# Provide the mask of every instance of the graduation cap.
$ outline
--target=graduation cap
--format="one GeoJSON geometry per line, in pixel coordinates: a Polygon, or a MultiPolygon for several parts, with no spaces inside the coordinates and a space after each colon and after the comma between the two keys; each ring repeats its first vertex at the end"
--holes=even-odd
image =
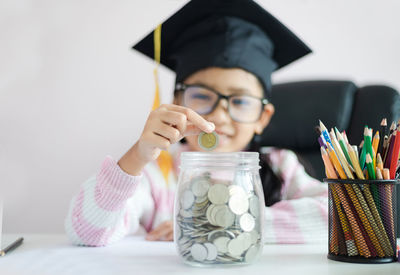
{"type": "MultiPolygon", "coordinates": [[[[161,41],[161,56],[160,63],[176,72],[176,81],[181,82],[196,71],[209,67],[236,68],[241,68],[257,76],[264,88],[265,96],[269,96],[271,85],[271,73],[276,70],[298,59],[312,51],[295,35],[278,20],[252,0],[191,0],[162,24],[161,41]]],[[[154,41],[154,30],[132,48],[154,59],[155,46],[154,41]]]]}

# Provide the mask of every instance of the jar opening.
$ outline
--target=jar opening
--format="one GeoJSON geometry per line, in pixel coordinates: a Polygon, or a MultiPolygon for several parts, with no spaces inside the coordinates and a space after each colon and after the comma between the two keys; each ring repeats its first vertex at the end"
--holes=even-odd
{"type": "Polygon", "coordinates": [[[213,167],[219,168],[224,167],[232,167],[236,169],[259,169],[259,152],[231,152],[227,153],[213,152],[182,152],[181,155],[181,167],[213,167]]]}

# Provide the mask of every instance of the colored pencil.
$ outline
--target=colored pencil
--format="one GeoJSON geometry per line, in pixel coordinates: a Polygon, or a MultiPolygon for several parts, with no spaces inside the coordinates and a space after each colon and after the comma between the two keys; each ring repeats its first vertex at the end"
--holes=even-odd
{"type": "Polygon", "coordinates": [[[355,243],[354,238],[351,231],[350,226],[348,222],[345,214],[344,214],[340,205],[340,200],[335,190],[334,186],[332,186],[331,189],[333,199],[340,222],[344,235],[347,250],[347,254],[350,256],[354,256],[358,255],[358,250],[355,243]]]}
{"type": "Polygon", "coordinates": [[[379,144],[377,153],[380,153],[382,157],[383,153],[383,144],[384,138],[386,134],[387,121],[386,118],[383,118],[380,124],[381,127],[380,136],[379,144]]]}
{"type": "Polygon", "coordinates": [[[349,165],[339,144],[335,136],[335,134],[332,129],[330,134],[331,140],[332,143],[336,154],[346,174],[347,178],[352,179],[354,179],[354,177],[351,170],[350,171],[349,165]]]}
{"type": "Polygon", "coordinates": [[[389,142],[387,149],[387,151],[384,161],[383,159],[384,165],[384,167],[390,169],[391,160],[393,153],[394,146],[395,144],[396,136],[396,132],[392,132],[394,133],[390,136],[388,143],[389,142]]]}
{"type": "Polygon", "coordinates": [[[350,158],[347,148],[346,144],[343,137],[337,129],[335,126],[335,130],[337,138],[337,139],[341,148],[348,163],[349,164],[354,168],[354,167],[350,158]]]}
{"type": "Polygon", "coordinates": [[[366,148],[364,141],[361,142],[363,143],[359,145],[362,146],[360,154],[360,158],[359,161],[361,169],[364,169],[365,166],[366,154],[367,153],[366,148]]]}
{"type": "Polygon", "coordinates": [[[366,161],[367,169],[369,177],[369,179],[374,180],[376,179],[375,173],[372,161],[372,158],[370,154],[368,153],[366,156],[366,161]]]}
{"type": "Polygon", "coordinates": [[[381,233],[382,243],[385,250],[386,255],[388,256],[392,256],[393,254],[393,249],[382,221],[381,216],[378,211],[374,200],[370,190],[370,186],[371,185],[367,184],[364,187],[363,192],[366,200],[377,225],[377,226],[381,233]]]}
{"type": "Polygon", "coordinates": [[[337,193],[347,217],[351,228],[351,230],[354,234],[354,239],[358,250],[360,255],[366,257],[371,257],[371,251],[370,251],[364,236],[361,231],[360,227],[354,214],[346,197],[340,185],[336,184],[333,184],[334,188],[337,193]]]}
{"type": "Polygon", "coordinates": [[[329,156],[325,149],[322,146],[321,149],[321,154],[326,170],[326,174],[327,178],[335,179],[339,178],[338,177],[332,164],[329,158],[329,156]]]}
{"type": "Polygon", "coordinates": [[[356,184],[344,184],[346,190],[354,207],[355,207],[357,214],[361,221],[363,226],[372,242],[374,247],[377,252],[378,256],[382,257],[384,256],[384,252],[377,237],[371,224],[373,220],[371,220],[371,216],[365,213],[370,210],[368,208],[366,205],[365,200],[359,201],[362,197],[363,199],[361,192],[356,184]]]}
{"type": "Polygon", "coordinates": [[[343,179],[347,179],[347,177],[336,155],[333,149],[330,144],[328,144],[327,151],[328,154],[331,161],[339,175],[340,178],[343,179]]]}
{"type": "Polygon", "coordinates": [[[394,140],[393,150],[391,158],[389,161],[388,167],[390,171],[390,177],[391,179],[395,179],[395,176],[397,168],[398,161],[398,157],[400,150],[400,131],[398,130],[393,133],[393,137],[392,137],[394,140]]]}
{"type": "Polygon", "coordinates": [[[326,127],[325,126],[322,122],[323,121],[319,120],[320,128],[322,134],[325,139],[326,142],[331,144],[331,146],[333,146],[330,139],[329,134],[326,127]]]}
{"type": "Polygon", "coordinates": [[[358,178],[364,180],[365,178],[359,164],[358,158],[356,153],[352,147],[349,144],[347,145],[349,154],[353,164],[353,166],[355,170],[356,174],[358,178]]]}

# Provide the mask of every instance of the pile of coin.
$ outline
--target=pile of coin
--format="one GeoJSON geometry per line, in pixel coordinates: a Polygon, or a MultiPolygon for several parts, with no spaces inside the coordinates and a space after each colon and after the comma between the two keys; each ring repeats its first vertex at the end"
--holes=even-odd
{"type": "Polygon", "coordinates": [[[255,192],[242,187],[238,176],[232,181],[223,181],[212,178],[209,172],[193,178],[185,184],[186,188],[179,193],[179,211],[176,216],[176,238],[179,252],[186,261],[208,264],[250,263],[257,257],[262,248],[260,219],[260,201],[255,192]]]}

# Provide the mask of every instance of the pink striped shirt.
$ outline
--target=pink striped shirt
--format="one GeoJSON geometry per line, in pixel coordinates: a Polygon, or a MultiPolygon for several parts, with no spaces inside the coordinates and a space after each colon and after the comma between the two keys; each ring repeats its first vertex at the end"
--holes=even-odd
{"type": "MultiPolygon", "coordinates": [[[[69,211],[65,221],[65,229],[68,236],[74,244],[92,246],[104,246],[122,239],[126,235],[135,233],[141,227],[148,231],[152,230],[162,222],[173,219],[173,208],[176,185],[176,170],[170,174],[169,184],[167,185],[157,164],[153,162],[147,165],[140,176],[132,176],[121,170],[116,161],[109,157],[105,158],[97,175],[87,180],[81,187],[80,191],[71,201],[69,211]]],[[[282,200],[270,207],[266,207],[264,221],[265,237],[266,243],[297,243],[326,242],[328,231],[328,218],[327,187],[307,174],[295,155],[292,151],[273,148],[267,148],[266,152],[272,169],[283,180],[282,191],[282,200]]],[[[174,157],[175,169],[179,158],[174,157]]]]}

